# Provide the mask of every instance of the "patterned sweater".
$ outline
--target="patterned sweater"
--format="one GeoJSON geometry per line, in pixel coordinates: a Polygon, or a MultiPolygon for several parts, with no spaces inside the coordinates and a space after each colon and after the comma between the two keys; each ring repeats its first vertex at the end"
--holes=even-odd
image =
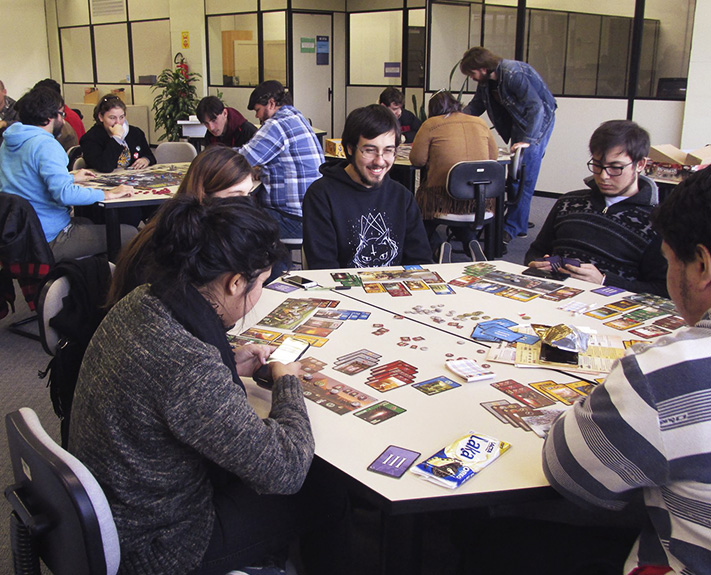
{"type": "Polygon", "coordinates": [[[633,351],[616,364],[606,381],[554,423],[544,445],[544,471],[551,484],[565,496],[578,503],[620,510],[641,488],[650,522],[642,533],[626,565],[626,574],[637,565],[670,565],[679,575],[711,574],[711,398],[711,309],[695,327],[686,329],[672,337],[660,338],[656,345],[633,351]]]}
{"type": "Polygon", "coordinates": [[[622,288],[634,292],[646,292],[668,297],[666,286],[666,262],[661,253],[661,237],[651,228],[650,217],[656,195],[656,184],[645,176],[639,175],[639,193],[608,208],[592,177],[585,180],[590,189],[575,191],[566,194],[556,202],[539,233],[523,260],[526,264],[547,254],[576,258],[583,263],[593,263],[606,277],[605,284],[622,288]]]}
{"type": "Polygon", "coordinates": [[[209,542],[215,517],[212,502],[213,489],[207,474],[208,462],[214,462],[260,493],[291,494],[299,490],[313,458],[314,444],[299,380],[291,375],[280,378],[274,385],[270,417],[262,421],[251,408],[243,391],[234,383],[229,369],[222,363],[217,349],[195,338],[180,325],[161,302],[149,294],[147,286],[139,287],[111,309],[92,339],[83,362],[73,404],[69,443],[71,452],[87,465],[104,489],[117,525],[122,555],[120,574],[186,574],[199,565],[209,542]]]}

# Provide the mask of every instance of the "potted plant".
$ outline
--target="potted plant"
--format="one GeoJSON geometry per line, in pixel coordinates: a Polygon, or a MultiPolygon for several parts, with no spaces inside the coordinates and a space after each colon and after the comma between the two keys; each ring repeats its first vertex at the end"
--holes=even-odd
{"type": "Polygon", "coordinates": [[[187,73],[181,68],[172,69],[168,68],[163,70],[152,87],[152,91],[161,90],[155,98],[152,107],[154,113],[156,130],[163,128],[165,132],[160,136],[159,140],[178,141],[181,136],[181,129],[177,122],[181,120],[186,120],[194,113],[199,100],[194,82],[202,76],[197,73],[187,73]]]}

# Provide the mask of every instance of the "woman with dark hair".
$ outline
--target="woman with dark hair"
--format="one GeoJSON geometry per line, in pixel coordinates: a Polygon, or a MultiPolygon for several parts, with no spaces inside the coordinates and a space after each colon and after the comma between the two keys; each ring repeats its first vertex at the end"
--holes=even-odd
{"type": "MultiPolygon", "coordinates": [[[[201,202],[210,197],[226,197],[248,195],[253,187],[254,170],[242,155],[231,148],[220,146],[213,146],[200,153],[192,162],[176,193],[176,197],[192,197],[201,202]]],[[[154,254],[152,243],[155,230],[155,219],[152,219],[122,252],[113,275],[111,286],[107,299],[107,307],[112,306],[137,286],[149,280],[148,273],[154,254]]]]}
{"type": "Polygon", "coordinates": [[[88,168],[107,173],[119,168],[142,169],[157,162],[146,139],[144,132],[136,126],[129,126],[126,116],[126,104],[116,95],[107,95],[100,100],[94,110],[95,125],[82,136],[80,142],[82,152],[88,168]]]}
{"type": "MultiPolygon", "coordinates": [[[[473,212],[475,208],[474,202],[456,200],[450,197],[446,190],[447,175],[451,167],[460,161],[496,160],[498,155],[497,145],[486,123],[478,117],[468,115],[461,112],[463,106],[449,91],[439,91],[429,101],[429,117],[420,128],[414,140],[410,154],[410,162],[416,166],[427,166],[426,174],[421,179],[421,183],[416,196],[433,249],[437,247],[436,224],[432,221],[438,213],[459,214],[468,214],[473,212]]],[[[459,238],[467,247],[472,234],[468,234],[459,238]]],[[[465,227],[455,229],[465,231],[465,227]]]]}
{"type": "Polygon", "coordinates": [[[319,516],[317,504],[310,512],[300,506],[304,493],[287,498],[301,489],[314,455],[314,442],[298,376],[300,364],[267,363],[273,384],[271,413],[267,419],[260,419],[248,402],[242,377],[249,377],[265,363],[273,348],[252,343],[232,350],[225,333],[249,313],[261,296],[262,284],[276,261],[285,256],[277,225],[246,198],[215,198],[202,203],[197,198],[181,197],[165,205],[157,215],[154,236],[153,284],[139,287],[113,307],[95,333],[83,360],[73,403],[69,448],[93,472],[108,497],[120,540],[122,573],[219,575],[260,562],[283,548],[301,527],[314,525],[319,516]]]}

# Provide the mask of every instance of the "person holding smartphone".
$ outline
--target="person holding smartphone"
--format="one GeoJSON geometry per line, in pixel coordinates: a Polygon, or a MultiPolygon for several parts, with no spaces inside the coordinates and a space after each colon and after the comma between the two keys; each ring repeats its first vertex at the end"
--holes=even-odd
{"type": "MultiPolygon", "coordinates": [[[[277,224],[245,197],[217,198],[203,202],[187,196],[165,204],[156,217],[153,281],[134,290],[111,309],[93,337],[83,360],[73,403],[68,449],[90,468],[107,495],[120,538],[122,570],[133,573],[177,575],[222,575],[233,569],[252,573],[248,566],[273,563],[294,538],[322,526],[319,541],[332,530],[324,522],[324,507],[333,504],[322,487],[306,481],[314,453],[314,441],[299,378],[300,364],[272,362],[268,366],[273,385],[270,416],[262,421],[248,402],[243,379],[265,363],[273,348],[252,343],[233,350],[225,334],[255,306],[274,262],[285,256],[277,224]]],[[[324,560],[319,544],[308,573],[339,573],[338,567],[318,565],[324,560]]],[[[301,549],[306,563],[312,558],[301,549]]]]}
{"type": "Polygon", "coordinates": [[[94,109],[95,125],[82,136],[80,142],[82,152],[88,168],[107,173],[119,168],[141,169],[157,163],[146,139],[144,132],[136,126],[129,126],[126,115],[126,104],[116,95],[107,95],[102,98],[94,109]]]}

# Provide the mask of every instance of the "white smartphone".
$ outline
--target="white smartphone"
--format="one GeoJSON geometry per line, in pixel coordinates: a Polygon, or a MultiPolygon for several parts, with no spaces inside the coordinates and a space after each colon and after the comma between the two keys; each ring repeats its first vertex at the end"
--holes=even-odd
{"type": "Polygon", "coordinates": [[[282,363],[287,364],[298,360],[310,346],[308,342],[292,337],[287,337],[269,357],[266,362],[278,361],[282,363]]]}
{"type": "Polygon", "coordinates": [[[317,282],[301,276],[291,275],[283,278],[283,281],[301,287],[305,289],[318,286],[317,282]]]}

